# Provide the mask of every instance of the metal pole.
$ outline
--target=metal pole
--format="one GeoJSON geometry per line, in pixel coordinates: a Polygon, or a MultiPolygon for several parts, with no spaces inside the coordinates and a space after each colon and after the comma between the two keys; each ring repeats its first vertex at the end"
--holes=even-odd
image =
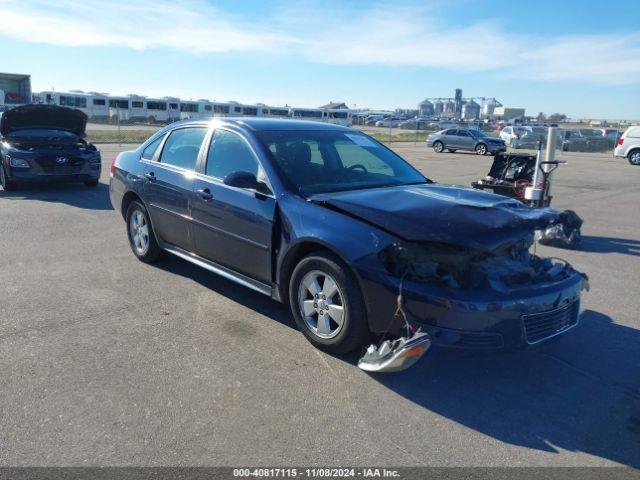
{"type": "MultiPolygon", "coordinates": [[[[545,160],[547,162],[553,162],[555,159],[555,154],[557,131],[557,127],[549,127],[548,131],[547,146],[546,145],[545,160]]],[[[548,173],[546,178],[547,182],[546,188],[543,191],[546,198],[542,198],[542,205],[546,205],[548,199],[551,195],[552,173],[548,173]]],[[[551,165],[544,165],[543,168],[545,172],[550,172],[555,168],[551,165]]]]}
{"type": "Polygon", "coordinates": [[[118,104],[117,107],[117,129],[119,144],[120,147],[122,147],[122,141],[120,125],[120,108],[118,104]]]}

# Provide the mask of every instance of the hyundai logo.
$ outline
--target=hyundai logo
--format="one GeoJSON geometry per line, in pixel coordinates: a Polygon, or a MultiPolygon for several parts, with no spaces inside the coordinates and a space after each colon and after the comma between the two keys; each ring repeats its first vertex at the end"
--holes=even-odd
{"type": "Polygon", "coordinates": [[[55,161],[56,163],[56,164],[60,165],[67,164],[69,160],[68,159],[67,157],[57,157],[55,161]]]}

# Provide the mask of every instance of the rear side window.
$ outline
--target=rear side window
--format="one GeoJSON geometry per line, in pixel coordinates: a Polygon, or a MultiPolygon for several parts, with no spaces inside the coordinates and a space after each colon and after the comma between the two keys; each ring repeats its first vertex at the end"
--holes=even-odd
{"type": "Polygon", "coordinates": [[[223,179],[228,174],[235,171],[247,171],[258,176],[258,162],[253,152],[242,138],[238,134],[223,130],[216,130],[209,150],[205,172],[207,176],[223,179]]]}
{"type": "Polygon", "coordinates": [[[196,164],[199,151],[207,131],[207,128],[183,128],[175,130],[169,134],[168,138],[164,145],[160,159],[160,162],[166,164],[186,169],[193,170],[196,164]]]}
{"type": "Polygon", "coordinates": [[[143,159],[152,160],[164,136],[160,136],[155,140],[150,143],[143,151],[141,156],[143,159]]]}

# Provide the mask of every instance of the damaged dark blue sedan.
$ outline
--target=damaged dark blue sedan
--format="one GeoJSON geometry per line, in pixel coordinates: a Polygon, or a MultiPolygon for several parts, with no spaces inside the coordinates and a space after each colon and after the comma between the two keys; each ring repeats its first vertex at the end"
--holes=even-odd
{"type": "Polygon", "coordinates": [[[360,348],[377,335],[401,335],[405,328],[429,333],[434,344],[483,349],[517,347],[538,343],[568,330],[578,323],[581,291],[587,278],[564,261],[541,258],[531,253],[535,232],[557,221],[558,213],[550,209],[532,209],[513,199],[467,188],[434,183],[385,146],[360,132],[339,126],[292,120],[246,119],[217,119],[183,122],[165,127],[134,151],[122,152],[112,164],[110,194],[113,207],[123,215],[132,252],[142,261],[153,262],[167,252],[289,305],[297,326],[315,346],[336,353],[360,348]]]}

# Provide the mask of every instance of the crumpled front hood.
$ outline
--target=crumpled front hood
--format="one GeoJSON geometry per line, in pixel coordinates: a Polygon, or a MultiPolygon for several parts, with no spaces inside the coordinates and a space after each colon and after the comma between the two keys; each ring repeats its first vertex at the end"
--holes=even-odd
{"type": "Polygon", "coordinates": [[[485,250],[493,250],[511,244],[538,229],[543,229],[558,219],[559,212],[549,208],[531,208],[514,199],[469,188],[437,184],[417,185],[372,189],[313,195],[311,200],[375,225],[408,241],[437,242],[485,250]]]}
{"type": "Polygon", "coordinates": [[[87,120],[87,116],[80,110],[52,105],[45,105],[33,104],[13,108],[3,113],[0,122],[0,131],[3,136],[16,132],[23,129],[38,129],[38,128],[70,131],[78,136],[84,136],[87,120]]]}

